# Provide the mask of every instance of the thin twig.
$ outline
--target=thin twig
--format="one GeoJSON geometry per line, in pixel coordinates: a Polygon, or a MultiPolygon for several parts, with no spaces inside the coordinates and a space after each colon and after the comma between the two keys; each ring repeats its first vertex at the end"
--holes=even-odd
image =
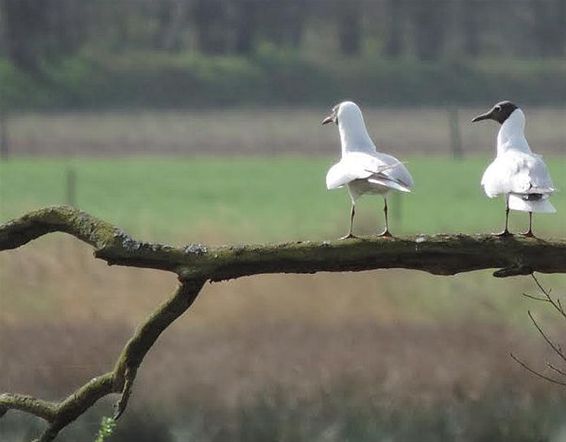
{"type": "Polygon", "coordinates": [[[537,301],[546,302],[550,302],[547,298],[543,298],[532,295],[526,293],[522,293],[522,297],[523,296],[530,299],[537,301]]]}
{"type": "Polygon", "coordinates": [[[565,372],[558,368],[553,365],[552,363],[548,362],[545,364],[551,369],[557,373],[561,375],[566,377],[566,372],[565,372]]]}
{"type": "Polygon", "coordinates": [[[512,358],[525,369],[531,373],[543,379],[552,383],[557,384],[562,386],[566,386],[566,382],[562,382],[549,377],[533,369],[526,364],[515,356],[513,353],[510,353],[511,358],[512,358]]]}
{"type": "Polygon", "coordinates": [[[562,305],[559,298],[557,298],[556,302],[551,296],[551,290],[546,290],[542,285],[533,272],[531,276],[541,291],[545,296],[546,298],[558,312],[562,315],[565,320],[566,318],[566,313],[562,307],[562,305]]]}
{"type": "Polygon", "coordinates": [[[566,356],[562,351],[561,347],[553,342],[546,334],[535,319],[532,314],[531,311],[528,311],[528,315],[534,325],[543,338],[547,343],[560,357],[562,359],[566,362],[566,356]]]}

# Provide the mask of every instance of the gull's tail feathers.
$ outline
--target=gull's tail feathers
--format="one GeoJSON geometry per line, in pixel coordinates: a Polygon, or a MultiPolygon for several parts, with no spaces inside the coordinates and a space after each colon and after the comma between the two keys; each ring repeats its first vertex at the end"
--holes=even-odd
{"type": "Polygon", "coordinates": [[[509,194],[509,207],[511,210],[528,212],[545,213],[556,213],[556,209],[548,199],[548,195],[544,196],[539,199],[535,200],[531,199],[525,199],[526,195],[518,194],[509,194]]]}
{"type": "Polygon", "coordinates": [[[404,185],[385,176],[376,176],[374,175],[366,180],[371,183],[380,185],[391,189],[396,190],[403,192],[410,193],[411,189],[404,185]]]}

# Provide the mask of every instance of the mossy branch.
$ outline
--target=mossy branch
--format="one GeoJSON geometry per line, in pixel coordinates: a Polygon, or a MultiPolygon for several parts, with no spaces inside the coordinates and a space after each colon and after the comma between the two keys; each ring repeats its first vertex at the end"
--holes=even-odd
{"type": "Polygon", "coordinates": [[[22,411],[34,415],[47,421],[48,427],[37,441],[41,442],[53,441],[61,430],[79,417],[100,399],[112,393],[122,393],[121,398],[116,406],[115,419],[119,417],[125,409],[138,368],[147,353],[155,343],[159,336],[170,324],[187,310],[195,300],[205,281],[201,280],[187,280],[182,282],[173,295],[155,310],[137,330],[125,346],[120,355],[113,371],[92,379],[59,403],[49,402],[25,395],[5,393],[0,396],[0,417],[11,409],[22,411]]]}
{"type": "Polygon", "coordinates": [[[0,250],[13,249],[50,232],[65,232],[93,246],[96,257],[105,260],[108,264],[158,269],[177,273],[181,279],[202,279],[216,281],[266,273],[304,273],[350,271],[396,268],[420,270],[439,275],[449,275],[483,269],[500,269],[493,274],[500,277],[536,272],[549,273],[566,273],[566,240],[549,241],[518,236],[502,238],[492,235],[464,235],[458,234],[422,235],[400,238],[386,238],[378,237],[340,241],[306,241],[261,245],[239,245],[212,247],[194,243],[181,247],[137,241],[120,229],[104,221],[76,209],[62,206],[41,209],[0,226],[0,250]]]}
{"type": "Polygon", "coordinates": [[[32,212],[0,226],[0,251],[17,248],[49,232],[65,232],[92,246],[96,257],[105,260],[108,264],[158,269],[176,273],[180,281],[179,289],[142,323],[125,346],[112,371],[91,380],[61,402],[50,402],[25,395],[6,393],[0,395],[0,418],[10,409],[29,413],[45,420],[49,425],[38,440],[42,442],[52,441],[62,429],[79,417],[99,399],[113,393],[122,393],[115,414],[116,420],[126,408],[136,374],[145,356],[165,329],[191,306],[206,281],[215,281],[267,273],[304,273],[350,271],[396,268],[415,269],[439,275],[449,275],[483,269],[498,269],[493,276],[502,277],[536,272],[551,273],[566,273],[566,241],[547,241],[523,237],[501,238],[490,235],[424,235],[402,238],[377,238],[315,242],[308,241],[266,245],[245,245],[210,247],[199,244],[190,244],[184,247],[139,242],[117,227],[77,209],[62,206],[46,208],[32,212]]]}

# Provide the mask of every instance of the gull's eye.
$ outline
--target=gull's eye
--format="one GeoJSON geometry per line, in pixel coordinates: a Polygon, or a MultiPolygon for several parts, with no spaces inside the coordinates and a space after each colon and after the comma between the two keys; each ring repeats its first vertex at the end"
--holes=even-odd
{"type": "Polygon", "coordinates": [[[502,108],[500,105],[496,105],[494,109],[499,112],[503,109],[502,108]]]}

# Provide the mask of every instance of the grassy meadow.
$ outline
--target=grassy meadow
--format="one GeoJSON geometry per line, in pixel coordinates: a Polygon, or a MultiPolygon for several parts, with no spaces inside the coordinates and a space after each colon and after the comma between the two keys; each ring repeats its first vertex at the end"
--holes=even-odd
{"type": "MultiPolygon", "coordinates": [[[[267,275],[207,285],[193,308],[163,335],[142,366],[131,404],[111,441],[310,441],[520,441],[560,440],[565,402],[562,390],[529,375],[508,357],[511,350],[540,369],[551,355],[528,322],[526,311],[532,309],[558,340],[565,333],[546,306],[520,296],[524,292],[536,294],[533,281],[526,277],[498,280],[486,271],[444,278],[411,271],[392,270],[356,273],[304,275],[267,275]]],[[[257,155],[160,156],[151,150],[144,156],[81,157],[77,156],[16,156],[0,163],[0,223],[44,205],[66,203],[68,169],[76,173],[76,204],[82,209],[117,224],[139,239],[173,243],[232,243],[336,238],[347,230],[350,203],[345,190],[326,192],[323,177],[337,156],[257,155]]],[[[110,267],[93,259],[90,248],[63,235],[52,235],[0,255],[0,389],[56,399],[109,368],[136,325],[177,285],[173,276],[150,270],[110,267]]],[[[503,201],[486,199],[478,182],[491,156],[475,151],[462,160],[417,152],[398,153],[407,162],[417,184],[413,194],[391,196],[391,228],[398,235],[444,232],[480,233],[500,230],[503,220],[503,201]]],[[[61,435],[61,441],[93,440],[102,414],[110,414],[111,404],[105,400],[61,435]]],[[[560,191],[552,198],[559,214],[535,216],[535,231],[542,237],[565,237],[566,196],[560,191]]],[[[368,236],[383,228],[382,200],[373,196],[360,201],[355,231],[368,236]]],[[[38,423],[12,412],[0,421],[0,440],[28,440],[38,423]]],[[[565,158],[554,153],[545,155],[558,189],[566,189],[565,158]]],[[[566,288],[563,277],[546,275],[540,279],[558,295],[566,288]]],[[[526,228],[527,215],[514,213],[510,221],[514,231],[526,228]]],[[[258,146],[260,135],[249,134],[258,146]]]]}
{"type": "MultiPolygon", "coordinates": [[[[178,242],[226,240],[248,242],[252,241],[331,238],[346,230],[349,217],[349,198],[345,190],[326,192],[324,180],[326,172],[334,160],[330,158],[268,157],[239,158],[235,157],[200,157],[158,158],[148,157],[77,160],[43,159],[16,159],[0,164],[0,181],[1,219],[5,221],[27,211],[44,206],[65,203],[67,196],[67,173],[71,168],[77,176],[76,201],[78,207],[121,226],[135,236],[178,242]]],[[[501,227],[503,220],[503,200],[486,198],[479,184],[480,176],[490,159],[484,157],[455,161],[449,158],[411,155],[404,157],[416,181],[415,191],[409,195],[391,195],[392,231],[399,234],[450,232],[476,233],[494,231],[501,227]]],[[[356,231],[366,234],[380,231],[383,222],[382,199],[373,197],[361,200],[356,231]]],[[[535,215],[535,227],[540,234],[560,236],[566,232],[566,225],[563,216],[535,215]]],[[[558,188],[566,188],[566,159],[547,158],[558,188]]],[[[527,214],[514,213],[511,218],[514,231],[525,229],[527,214]]],[[[552,200],[559,212],[566,210],[566,197],[563,192],[557,192],[552,200]]]]}

